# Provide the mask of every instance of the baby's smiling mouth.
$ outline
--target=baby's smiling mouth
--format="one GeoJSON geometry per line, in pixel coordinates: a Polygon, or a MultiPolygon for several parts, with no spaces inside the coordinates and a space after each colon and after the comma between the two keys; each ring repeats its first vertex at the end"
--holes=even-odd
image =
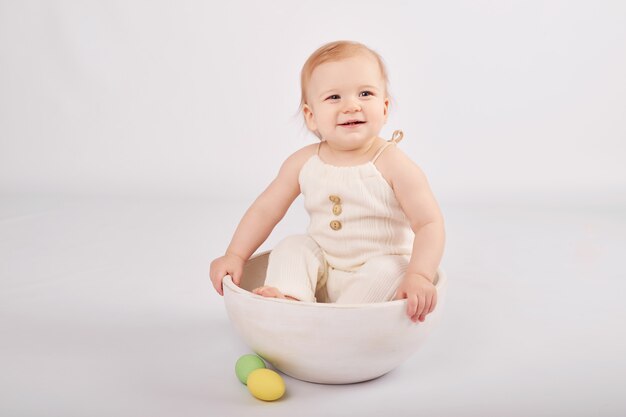
{"type": "Polygon", "coordinates": [[[342,126],[353,125],[365,123],[365,121],[353,120],[340,124],[342,126]]]}

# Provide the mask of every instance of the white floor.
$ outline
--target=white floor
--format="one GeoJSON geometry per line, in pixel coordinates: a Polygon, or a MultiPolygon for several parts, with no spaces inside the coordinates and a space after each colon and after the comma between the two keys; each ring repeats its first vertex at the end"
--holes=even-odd
{"type": "MultiPolygon", "coordinates": [[[[494,205],[441,204],[447,219],[448,245],[443,265],[451,280],[443,320],[422,349],[396,370],[374,381],[346,386],[327,386],[302,382],[285,376],[288,394],[276,403],[264,403],[253,398],[234,376],[235,360],[248,351],[229,326],[222,300],[211,288],[207,272],[208,262],[224,250],[246,205],[170,199],[89,199],[3,197],[0,201],[0,416],[32,416],[306,416],[310,415],[391,416],[626,416],[626,303],[626,274],[622,267],[626,252],[626,206],[494,205]]],[[[297,205],[262,248],[268,248],[286,234],[304,231],[306,218],[297,205]]]]}

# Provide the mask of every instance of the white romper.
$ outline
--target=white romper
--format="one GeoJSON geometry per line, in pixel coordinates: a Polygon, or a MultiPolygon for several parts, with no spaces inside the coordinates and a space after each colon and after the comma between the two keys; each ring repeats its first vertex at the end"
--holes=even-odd
{"type": "Polygon", "coordinates": [[[290,236],[283,240],[272,250],[269,259],[265,285],[278,288],[282,293],[304,301],[347,303],[379,302],[391,300],[407,268],[412,249],[414,236],[408,220],[388,183],[374,164],[377,159],[387,147],[400,141],[403,135],[401,131],[395,131],[391,140],[381,147],[372,160],[362,165],[342,167],[327,164],[320,159],[319,154],[313,155],[303,166],[298,177],[305,207],[310,216],[310,223],[306,235],[290,236]]]}

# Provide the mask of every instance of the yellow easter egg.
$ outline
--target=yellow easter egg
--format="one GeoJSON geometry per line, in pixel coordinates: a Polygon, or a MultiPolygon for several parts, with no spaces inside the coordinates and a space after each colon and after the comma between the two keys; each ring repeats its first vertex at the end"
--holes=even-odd
{"type": "Polygon", "coordinates": [[[282,397],[285,392],[285,385],[283,380],[279,374],[269,369],[261,368],[253,371],[248,375],[247,386],[252,395],[260,400],[269,401],[273,401],[282,397]]]}

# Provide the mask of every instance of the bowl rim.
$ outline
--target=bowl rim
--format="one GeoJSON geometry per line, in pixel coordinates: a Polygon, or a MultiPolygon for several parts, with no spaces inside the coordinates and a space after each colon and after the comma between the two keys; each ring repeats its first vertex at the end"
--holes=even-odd
{"type": "MultiPolygon", "coordinates": [[[[240,287],[234,283],[230,275],[226,275],[222,281],[223,287],[239,295],[252,299],[269,302],[296,305],[303,307],[314,308],[339,309],[366,309],[385,308],[407,303],[406,299],[395,300],[383,302],[371,303],[338,304],[334,303],[323,303],[303,301],[265,297],[255,294],[240,287]]],[[[435,286],[438,290],[443,289],[447,281],[447,276],[440,266],[437,270],[438,280],[435,286]]],[[[226,295],[226,290],[223,294],[226,295]]]]}

